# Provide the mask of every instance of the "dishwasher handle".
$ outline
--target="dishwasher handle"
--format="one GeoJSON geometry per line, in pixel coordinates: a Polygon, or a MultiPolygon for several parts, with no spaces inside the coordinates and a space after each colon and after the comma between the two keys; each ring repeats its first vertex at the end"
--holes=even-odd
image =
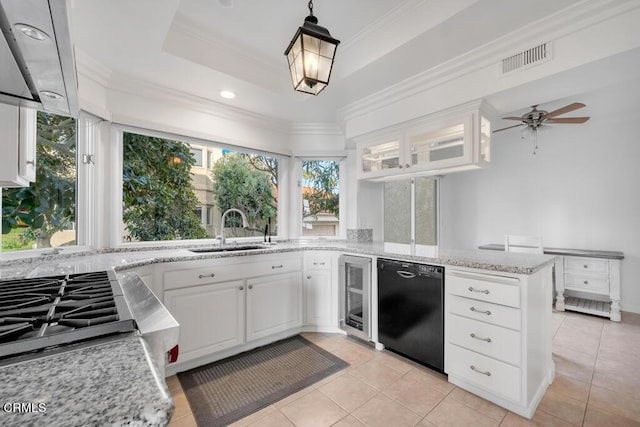
{"type": "Polygon", "coordinates": [[[401,270],[395,272],[401,277],[407,279],[411,279],[416,277],[416,274],[409,272],[401,270]]]}

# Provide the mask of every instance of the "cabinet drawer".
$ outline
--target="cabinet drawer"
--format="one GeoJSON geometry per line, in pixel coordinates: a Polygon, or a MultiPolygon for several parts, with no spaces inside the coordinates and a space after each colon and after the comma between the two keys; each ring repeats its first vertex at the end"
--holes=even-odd
{"type": "Polygon", "coordinates": [[[232,280],[241,278],[243,274],[242,269],[236,265],[222,266],[214,266],[191,269],[187,269],[165,272],[163,275],[164,289],[167,290],[219,282],[232,280]]]}
{"type": "Polygon", "coordinates": [[[475,300],[454,295],[448,295],[448,309],[450,313],[482,321],[496,325],[505,327],[516,330],[520,330],[521,326],[521,312],[519,309],[491,303],[475,300]]]}
{"type": "Polygon", "coordinates": [[[321,253],[323,254],[313,253],[310,254],[304,253],[303,266],[304,270],[316,269],[330,269],[332,264],[332,253],[321,253]]]}
{"type": "Polygon", "coordinates": [[[449,342],[516,366],[521,366],[521,347],[520,332],[454,315],[449,315],[447,318],[449,336],[447,338],[449,342]]]}
{"type": "Polygon", "coordinates": [[[577,257],[564,257],[564,266],[565,272],[579,272],[589,274],[594,274],[608,276],[609,270],[609,261],[604,259],[600,259],[577,257]]]}
{"type": "Polygon", "coordinates": [[[454,270],[450,270],[445,281],[445,286],[448,293],[465,297],[518,308],[520,307],[520,281],[518,278],[454,270]]]}
{"type": "Polygon", "coordinates": [[[521,369],[505,363],[479,354],[465,349],[453,344],[447,344],[447,374],[457,376],[464,380],[474,384],[506,399],[513,401],[520,402],[521,398],[521,369]]]}
{"type": "Polygon", "coordinates": [[[608,277],[593,276],[576,274],[565,274],[565,289],[586,291],[608,295],[609,293],[609,282],[608,277]]]}

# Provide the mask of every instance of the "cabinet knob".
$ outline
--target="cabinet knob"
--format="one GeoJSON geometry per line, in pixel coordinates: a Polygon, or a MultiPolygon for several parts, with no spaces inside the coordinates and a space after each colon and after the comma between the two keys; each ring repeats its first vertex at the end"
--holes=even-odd
{"type": "Polygon", "coordinates": [[[583,283],[583,284],[588,285],[588,281],[586,279],[583,283]]]}
{"type": "Polygon", "coordinates": [[[30,160],[26,162],[26,164],[35,166],[35,162],[34,160],[30,160]]]}
{"type": "Polygon", "coordinates": [[[409,168],[410,166],[410,164],[405,164],[405,168],[409,168]]]}
{"type": "Polygon", "coordinates": [[[311,279],[312,276],[311,275],[307,275],[307,279],[311,279]]]}
{"type": "Polygon", "coordinates": [[[239,288],[240,291],[244,290],[244,288],[245,287],[241,286],[239,288]]]}
{"type": "Polygon", "coordinates": [[[401,164],[397,166],[399,167],[397,168],[403,168],[403,165],[401,164]]]}
{"type": "Polygon", "coordinates": [[[253,289],[253,285],[249,285],[248,288],[248,289],[252,290],[250,289],[253,289]]]}
{"type": "Polygon", "coordinates": [[[586,264],[585,263],[584,268],[588,268],[588,265],[586,264]]]}

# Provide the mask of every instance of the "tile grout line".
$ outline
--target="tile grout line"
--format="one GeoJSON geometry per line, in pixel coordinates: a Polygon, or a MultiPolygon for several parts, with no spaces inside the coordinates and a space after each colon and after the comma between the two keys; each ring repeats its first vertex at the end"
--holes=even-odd
{"type": "Polygon", "coordinates": [[[589,384],[589,391],[587,396],[587,400],[584,411],[582,419],[582,425],[584,425],[587,410],[589,407],[589,403],[592,389],[593,385],[593,380],[595,376],[595,372],[598,361],[600,354],[600,350],[602,341],[605,331],[604,323],[603,322],[599,340],[598,343],[598,347],[594,364],[591,380],[589,384]]]}

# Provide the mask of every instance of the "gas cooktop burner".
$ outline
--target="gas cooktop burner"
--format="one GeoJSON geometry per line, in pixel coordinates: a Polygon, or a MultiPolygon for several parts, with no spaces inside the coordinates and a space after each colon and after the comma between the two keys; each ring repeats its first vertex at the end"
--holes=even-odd
{"type": "Polygon", "coordinates": [[[135,323],[113,272],[112,271],[23,279],[0,280],[0,358],[115,333],[130,332],[136,329],[135,323]]]}

